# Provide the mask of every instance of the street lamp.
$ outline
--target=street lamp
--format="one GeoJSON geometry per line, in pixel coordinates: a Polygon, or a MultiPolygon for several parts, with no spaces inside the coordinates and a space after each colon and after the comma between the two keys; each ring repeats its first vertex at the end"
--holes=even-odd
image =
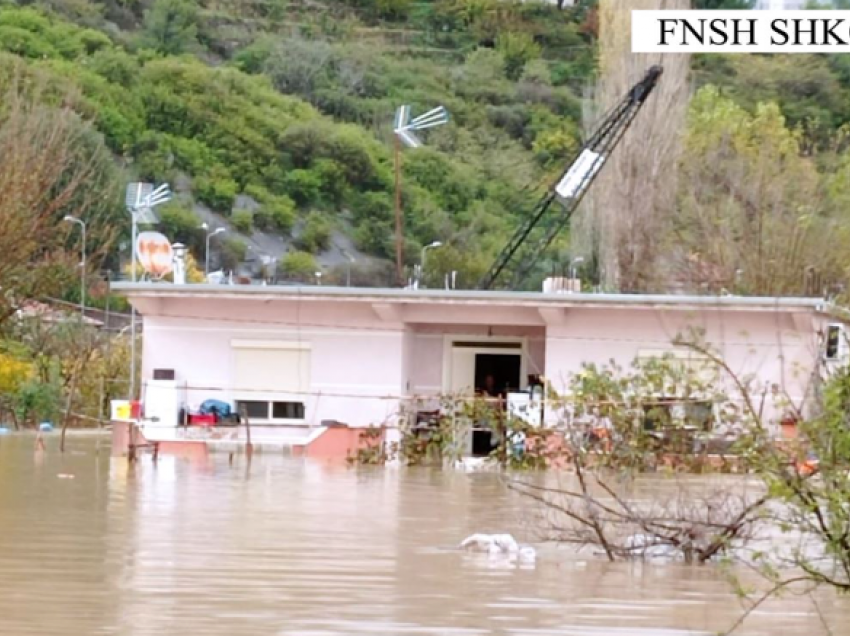
{"type": "Polygon", "coordinates": [[[81,261],[80,265],[81,271],[81,314],[85,316],[86,298],[86,262],[87,258],[86,243],[86,223],[80,219],[70,215],[66,215],[63,220],[66,222],[74,223],[80,225],[82,237],[81,254],[81,261]]]}
{"type": "Polygon", "coordinates": [[[342,251],[343,256],[346,258],[347,262],[346,287],[351,287],[351,274],[352,264],[356,262],[355,258],[349,254],[344,248],[342,251]]]}
{"type": "Polygon", "coordinates": [[[446,124],[449,120],[448,112],[443,106],[439,106],[415,118],[410,119],[410,113],[411,109],[409,105],[403,105],[398,108],[395,115],[394,127],[395,190],[396,260],[397,276],[399,285],[404,285],[404,274],[403,270],[404,254],[403,219],[401,201],[401,148],[402,144],[410,148],[418,148],[423,144],[415,132],[446,124]]]}
{"type": "MultiPolygon", "coordinates": [[[[220,227],[215,230],[206,234],[205,249],[205,270],[204,268],[205,277],[208,276],[209,271],[210,249],[210,241],[212,237],[225,232],[227,228],[220,227]]],[[[205,222],[202,227],[205,231],[208,227],[205,222]]]]}
{"type": "Polygon", "coordinates": [[[420,278],[424,280],[425,266],[426,260],[427,250],[440,247],[443,245],[441,241],[433,241],[433,242],[423,247],[421,251],[420,268],[420,278]]]}

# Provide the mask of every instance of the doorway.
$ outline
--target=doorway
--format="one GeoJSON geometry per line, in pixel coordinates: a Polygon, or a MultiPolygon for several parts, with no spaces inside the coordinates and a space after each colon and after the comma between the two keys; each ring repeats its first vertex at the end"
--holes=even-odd
{"type": "Polygon", "coordinates": [[[520,388],[521,366],[521,356],[516,354],[505,354],[479,353],[475,356],[475,364],[474,371],[475,375],[474,384],[476,391],[483,391],[486,387],[486,376],[492,376],[494,381],[493,385],[497,392],[505,396],[510,392],[517,392],[520,388]]]}
{"type": "MultiPolygon", "coordinates": [[[[495,411],[492,415],[497,418],[497,425],[500,429],[507,410],[506,403],[508,393],[519,391],[521,372],[522,356],[517,353],[475,353],[474,366],[474,385],[476,393],[485,397],[500,397],[500,402],[492,405],[495,411]]],[[[477,426],[473,425],[471,440],[471,457],[488,457],[498,445],[499,436],[494,434],[492,427],[495,422],[489,421],[477,426]]]]}
{"type": "MultiPolygon", "coordinates": [[[[524,339],[512,337],[490,337],[486,339],[457,339],[447,336],[445,340],[445,361],[443,381],[444,390],[450,394],[471,397],[481,394],[486,385],[487,375],[493,376],[493,391],[506,399],[508,392],[519,391],[526,368],[526,360],[524,339]]],[[[497,440],[492,434],[492,429],[484,423],[479,427],[473,421],[470,433],[464,443],[466,449],[463,455],[475,457],[489,456],[497,444],[497,440]]]]}
{"type": "Polygon", "coordinates": [[[443,386],[444,391],[448,393],[473,395],[484,387],[485,378],[489,374],[494,375],[495,385],[500,392],[504,392],[506,387],[512,390],[518,390],[525,372],[526,362],[525,348],[522,340],[514,339],[492,340],[455,340],[447,338],[445,344],[443,386]]]}

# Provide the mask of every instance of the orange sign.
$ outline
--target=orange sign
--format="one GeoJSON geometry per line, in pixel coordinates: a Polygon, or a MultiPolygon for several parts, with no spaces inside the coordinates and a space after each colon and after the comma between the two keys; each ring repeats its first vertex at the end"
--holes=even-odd
{"type": "Polygon", "coordinates": [[[163,234],[156,232],[142,232],[137,239],[136,249],[138,261],[146,272],[155,278],[159,278],[171,272],[173,267],[173,250],[169,241],[163,234]]]}

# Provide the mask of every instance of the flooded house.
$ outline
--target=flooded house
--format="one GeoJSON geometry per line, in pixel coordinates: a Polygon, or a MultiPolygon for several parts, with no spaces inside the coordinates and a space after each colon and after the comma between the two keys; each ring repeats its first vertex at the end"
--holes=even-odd
{"type": "Polygon", "coordinates": [[[803,403],[815,370],[848,357],[842,315],[823,299],[801,298],[507,292],[440,290],[146,283],[116,283],[115,291],[126,296],[145,320],[141,380],[142,422],[146,438],[170,441],[191,438],[223,443],[244,441],[244,427],[213,427],[202,405],[217,404],[248,417],[255,444],[278,444],[306,454],[345,456],[365,426],[386,426],[388,439],[397,434],[399,418],[440,411],[444,397],[469,395],[494,388],[512,404],[520,404],[541,425],[554,424],[558,414],[546,406],[546,392],[565,393],[570,379],[586,363],[629,365],[632,361],[669,354],[686,362],[696,353],[673,345],[674,340],[695,327],[735,374],[756,378],[761,386],[779,386],[790,399],[803,403]]]}

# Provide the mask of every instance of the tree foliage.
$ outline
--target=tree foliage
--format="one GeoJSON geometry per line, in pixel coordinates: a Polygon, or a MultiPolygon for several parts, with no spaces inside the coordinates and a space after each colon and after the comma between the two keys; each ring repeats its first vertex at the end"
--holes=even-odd
{"type": "Polygon", "coordinates": [[[120,212],[118,175],[101,137],[66,104],[73,98],[65,93],[65,106],[44,105],[49,99],[49,86],[40,74],[29,75],[16,61],[5,58],[10,74],[0,80],[0,185],[4,194],[0,201],[0,224],[4,228],[0,238],[0,324],[14,313],[24,301],[43,296],[59,296],[66,285],[78,278],[79,246],[71,244],[65,233],[57,231],[57,225],[68,214],[87,219],[89,244],[90,265],[96,266],[113,238],[115,221],[120,212]]]}
{"type": "Polygon", "coordinates": [[[818,173],[817,166],[802,150],[802,131],[789,127],[777,103],[759,104],[753,113],[746,110],[711,86],[699,91],[692,104],[681,169],[683,181],[678,215],[671,241],[671,249],[677,249],[682,278],[717,292],[722,288],[735,292],[763,295],[800,295],[822,293],[815,282],[834,283],[845,279],[847,233],[843,210],[833,208],[833,203],[848,186],[834,182],[831,196],[824,192],[824,178],[818,173]]]}
{"type": "Polygon", "coordinates": [[[145,14],[142,43],[163,54],[174,55],[192,50],[197,45],[198,25],[198,7],[193,0],[156,0],[151,7],[145,14]]]}

